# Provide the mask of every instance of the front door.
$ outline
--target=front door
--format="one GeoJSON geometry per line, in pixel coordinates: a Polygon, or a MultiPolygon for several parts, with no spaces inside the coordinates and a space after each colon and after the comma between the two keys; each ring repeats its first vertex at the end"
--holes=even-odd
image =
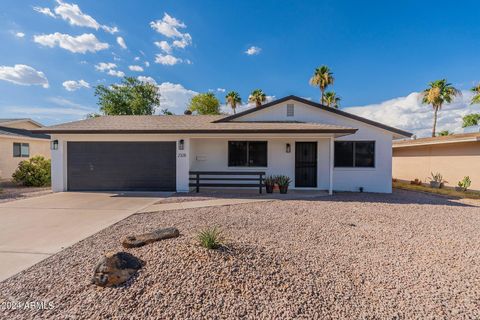
{"type": "Polygon", "coordinates": [[[317,187],[317,142],[296,142],[295,151],[295,187],[317,187]]]}

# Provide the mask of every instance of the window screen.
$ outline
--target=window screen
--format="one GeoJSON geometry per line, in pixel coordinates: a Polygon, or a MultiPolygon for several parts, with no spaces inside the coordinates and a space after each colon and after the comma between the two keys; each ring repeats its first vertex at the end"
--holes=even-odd
{"type": "Polygon", "coordinates": [[[16,157],[29,157],[29,144],[27,143],[13,143],[13,156],[16,157]]]}
{"type": "Polygon", "coordinates": [[[292,104],[287,104],[287,117],[293,117],[294,115],[294,105],[292,104]]]}

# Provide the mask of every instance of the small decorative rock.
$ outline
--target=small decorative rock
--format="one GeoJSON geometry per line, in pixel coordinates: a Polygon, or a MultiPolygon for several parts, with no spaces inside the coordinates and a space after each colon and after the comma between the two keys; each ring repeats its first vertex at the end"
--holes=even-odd
{"type": "Polygon", "coordinates": [[[102,287],[110,287],[119,285],[125,282],[141,268],[144,262],[129,253],[125,252],[119,252],[117,253],[108,253],[100,260],[95,269],[93,278],[92,279],[92,283],[102,287]]]}
{"type": "Polygon", "coordinates": [[[150,243],[165,239],[174,238],[179,236],[179,231],[175,228],[166,228],[162,229],[158,229],[152,232],[139,235],[131,236],[126,237],[122,242],[123,247],[128,248],[140,247],[150,243]]]}

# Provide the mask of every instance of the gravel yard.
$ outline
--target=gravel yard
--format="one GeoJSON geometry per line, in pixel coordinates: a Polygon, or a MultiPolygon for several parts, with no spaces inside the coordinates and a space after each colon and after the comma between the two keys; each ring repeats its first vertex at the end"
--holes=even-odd
{"type": "Polygon", "coordinates": [[[480,211],[479,202],[459,202],[440,197],[405,191],[396,191],[391,195],[365,194],[341,194],[302,201],[275,201],[134,215],[80,242],[0,284],[1,307],[6,301],[23,302],[38,301],[53,302],[52,310],[0,310],[5,319],[49,318],[68,319],[136,319],[261,318],[265,319],[296,318],[348,319],[480,318],[480,211]],[[119,242],[124,236],[171,226],[178,227],[181,237],[126,250],[146,262],[135,278],[122,287],[100,289],[89,283],[95,265],[104,252],[123,250],[119,242]],[[208,251],[196,245],[196,232],[208,225],[217,225],[224,231],[228,251],[208,251]]]}
{"type": "Polygon", "coordinates": [[[44,195],[52,192],[50,187],[28,187],[18,186],[11,184],[9,184],[4,186],[0,186],[0,203],[33,197],[44,195]]]}

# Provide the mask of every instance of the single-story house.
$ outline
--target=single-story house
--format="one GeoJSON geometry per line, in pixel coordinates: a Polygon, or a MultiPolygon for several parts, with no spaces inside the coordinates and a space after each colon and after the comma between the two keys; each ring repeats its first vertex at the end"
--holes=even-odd
{"type": "Polygon", "coordinates": [[[402,180],[411,180],[418,179],[424,182],[430,182],[431,173],[441,173],[446,181],[445,185],[453,187],[457,186],[458,181],[462,180],[465,176],[469,176],[472,182],[471,189],[480,190],[480,132],[474,132],[427,138],[420,138],[412,140],[396,141],[393,144],[393,177],[402,180]]]}
{"type": "Polygon", "coordinates": [[[288,175],[292,180],[291,188],[298,189],[360,191],[389,193],[392,189],[392,139],[410,137],[410,133],[295,96],[289,96],[233,115],[200,115],[104,116],[42,128],[38,132],[51,134],[55,146],[52,152],[52,187],[54,191],[77,190],[169,190],[181,192],[189,191],[190,171],[231,172],[265,171],[267,175],[288,175]]]}
{"type": "Polygon", "coordinates": [[[41,155],[46,158],[50,158],[50,136],[44,134],[31,132],[30,130],[44,127],[39,123],[25,117],[20,119],[0,119],[0,180],[10,180],[18,165],[21,161],[36,155],[41,155]]]}

